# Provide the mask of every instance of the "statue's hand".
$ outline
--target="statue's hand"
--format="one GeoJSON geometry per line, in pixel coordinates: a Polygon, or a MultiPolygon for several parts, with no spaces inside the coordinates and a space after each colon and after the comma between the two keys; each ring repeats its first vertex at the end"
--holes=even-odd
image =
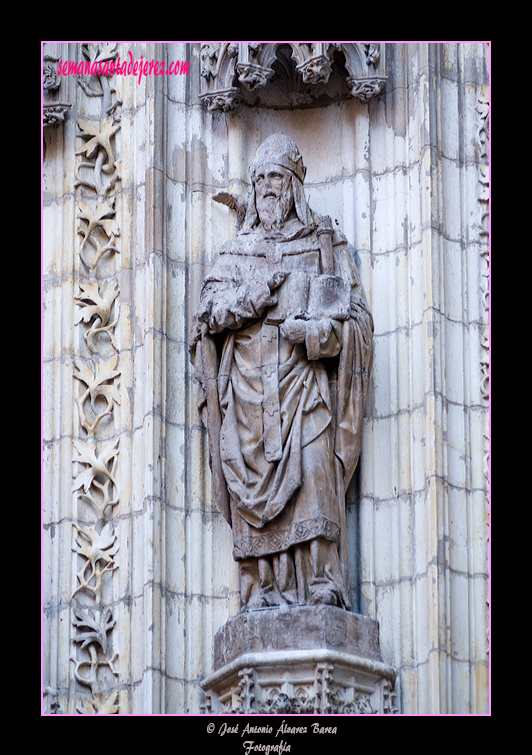
{"type": "Polygon", "coordinates": [[[289,274],[289,271],[277,271],[270,276],[266,281],[268,286],[272,291],[279,287],[286,279],[289,274]]]}
{"type": "Polygon", "coordinates": [[[274,292],[284,281],[288,275],[288,272],[279,271],[271,274],[268,278],[263,278],[256,281],[252,288],[251,300],[256,311],[260,314],[264,308],[274,306],[277,302],[277,296],[274,292]]]}
{"type": "Polygon", "coordinates": [[[301,319],[289,318],[280,325],[280,332],[282,337],[292,343],[304,343],[306,335],[306,321],[301,319]]]}
{"type": "Polygon", "coordinates": [[[196,318],[200,321],[205,323],[209,323],[210,318],[212,314],[213,306],[212,300],[209,299],[208,301],[203,303],[199,308],[196,313],[196,318]]]}

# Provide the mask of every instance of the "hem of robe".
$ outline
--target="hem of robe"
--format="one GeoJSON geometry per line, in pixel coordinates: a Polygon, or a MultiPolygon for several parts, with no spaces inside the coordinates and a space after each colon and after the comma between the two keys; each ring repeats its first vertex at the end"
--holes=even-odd
{"type": "Polygon", "coordinates": [[[340,534],[340,528],[337,523],[325,516],[314,517],[314,518],[295,522],[289,527],[266,533],[256,529],[256,534],[247,534],[239,543],[235,543],[233,554],[235,561],[251,557],[259,557],[274,554],[286,550],[292,546],[309,541],[317,537],[322,537],[333,542],[338,542],[340,534]]]}

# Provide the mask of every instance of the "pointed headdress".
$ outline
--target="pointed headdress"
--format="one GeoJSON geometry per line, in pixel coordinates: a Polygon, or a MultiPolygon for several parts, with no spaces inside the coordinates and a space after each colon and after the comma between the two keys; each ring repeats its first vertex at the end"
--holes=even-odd
{"type": "Polygon", "coordinates": [[[306,226],[308,222],[307,206],[303,189],[303,183],[306,173],[306,168],[303,163],[303,159],[298,147],[292,139],[283,133],[276,133],[267,138],[259,147],[250,168],[250,178],[252,189],[245,218],[241,232],[249,232],[258,222],[258,217],[255,205],[255,191],[254,186],[257,173],[261,166],[268,163],[280,166],[288,170],[292,175],[292,189],[296,213],[300,221],[306,226]]]}

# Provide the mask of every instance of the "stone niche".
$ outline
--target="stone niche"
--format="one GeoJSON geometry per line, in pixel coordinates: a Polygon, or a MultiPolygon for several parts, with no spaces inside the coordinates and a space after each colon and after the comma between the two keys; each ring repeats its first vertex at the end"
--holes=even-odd
{"type": "Polygon", "coordinates": [[[217,633],[214,640],[214,670],[201,684],[205,696],[204,713],[247,714],[396,714],[394,686],[395,670],[381,661],[378,622],[368,617],[352,613],[333,606],[301,606],[256,609],[245,612],[229,620],[217,633]]]}

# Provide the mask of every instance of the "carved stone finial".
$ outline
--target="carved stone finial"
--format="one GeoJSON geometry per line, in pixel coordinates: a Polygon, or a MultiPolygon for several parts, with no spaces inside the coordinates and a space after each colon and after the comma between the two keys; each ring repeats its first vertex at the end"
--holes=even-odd
{"type": "Polygon", "coordinates": [[[385,77],[362,77],[360,78],[350,77],[346,80],[351,88],[352,96],[364,102],[366,102],[380,93],[384,86],[386,79],[385,77]]]}
{"type": "Polygon", "coordinates": [[[317,84],[326,83],[329,79],[332,70],[329,58],[325,55],[318,55],[320,56],[313,57],[296,67],[296,70],[300,72],[305,83],[317,84]]]}

